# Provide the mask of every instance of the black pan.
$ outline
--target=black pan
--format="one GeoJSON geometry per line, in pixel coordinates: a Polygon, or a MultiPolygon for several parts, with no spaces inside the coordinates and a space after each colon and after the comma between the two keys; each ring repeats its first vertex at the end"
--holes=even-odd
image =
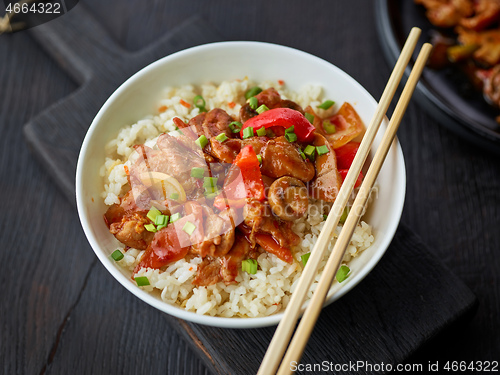
{"type": "MultiPolygon", "coordinates": [[[[480,146],[496,153],[500,154],[500,125],[496,122],[495,117],[500,115],[500,111],[487,103],[480,92],[473,88],[463,73],[456,68],[451,67],[441,70],[425,69],[414,95],[419,104],[442,125],[464,138],[480,146]]],[[[389,64],[394,65],[400,53],[402,47],[412,27],[416,26],[422,29],[421,46],[425,41],[429,41],[432,31],[437,29],[425,18],[425,9],[421,6],[416,5],[413,0],[376,0],[375,5],[377,31],[384,54],[389,64]]]]}

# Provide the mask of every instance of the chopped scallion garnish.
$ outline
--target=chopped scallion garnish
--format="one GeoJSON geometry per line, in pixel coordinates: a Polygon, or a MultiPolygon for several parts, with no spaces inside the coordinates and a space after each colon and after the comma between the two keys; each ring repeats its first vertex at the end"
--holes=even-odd
{"type": "Polygon", "coordinates": [[[141,276],[139,277],[135,277],[134,279],[136,282],[138,286],[147,286],[151,284],[146,276],[141,276]]]}
{"type": "Polygon", "coordinates": [[[323,220],[326,221],[328,216],[327,214],[323,214],[323,220]]]}
{"type": "Polygon", "coordinates": [[[171,215],[170,219],[170,223],[173,223],[181,218],[181,217],[180,213],[175,213],[171,215]]]}
{"type": "Polygon", "coordinates": [[[245,93],[245,97],[247,100],[253,97],[263,91],[262,90],[260,87],[256,86],[251,88],[245,93]]]}
{"type": "Polygon", "coordinates": [[[308,121],[312,124],[314,121],[314,115],[313,115],[309,113],[305,113],[305,116],[308,121]]]}
{"type": "Polygon", "coordinates": [[[161,225],[166,225],[168,223],[169,217],[170,216],[164,215],[158,215],[155,220],[154,224],[158,226],[161,225]]]}
{"type": "Polygon", "coordinates": [[[256,111],[259,115],[260,114],[264,112],[269,110],[269,108],[265,105],[263,104],[257,108],[256,111]]]}
{"type": "Polygon", "coordinates": [[[203,149],[209,142],[205,135],[201,135],[195,142],[197,145],[203,149]]]}
{"type": "Polygon", "coordinates": [[[191,175],[192,177],[200,179],[204,177],[204,174],[205,172],[203,168],[195,167],[193,167],[191,171],[191,175]]]}
{"type": "Polygon", "coordinates": [[[242,127],[243,126],[241,122],[235,121],[234,121],[229,124],[229,126],[230,130],[234,133],[239,133],[242,127]]]}
{"type": "Polygon", "coordinates": [[[285,133],[293,133],[294,131],[294,127],[292,124],[292,126],[286,129],[285,128],[285,133]]]}
{"type": "Polygon", "coordinates": [[[311,254],[312,253],[305,253],[307,254],[303,254],[301,257],[302,262],[304,267],[305,267],[311,254]]]}
{"type": "Polygon", "coordinates": [[[316,148],[318,155],[320,155],[327,154],[329,151],[328,147],[325,145],[320,146],[316,147],[316,148]]]}
{"type": "Polygon", "coordinates": [[[304,150],[305,155],[312,161],[314,161],[316,150],[316,149],[314,146],[310,145],[308,145],[304,150]]]}
{"type": "Polygon", "coordinates": [[[179,194],[177,193],[173,193],[170,195],[170,199],[175,200],[179,199],[179,194]]]}
{"type": "Polygon", "coordinates": [[[262,164],[262,156],[259,154],[258,153],[257,158],[259,162],[259,164],[262,164]]]}
{"type": "Polygon", "coordinates": [[[337,272],[336,277],[337,281],[340,283],[344,281],[348,278],[350,270],[348,266],[342,265],[337,272]]]}
{"type": "Polygon", "coordinates": [[[258,99],[255,97],[251,97],[249,100],[249,105],[251,109],[256,110],[258,106],[258,99]]]}
{"type": "Polygon", "coordinates": [[[187,221],[183,227],[182,230],[189,235],[193,235],[191,234],[195,231],[196,227],[194,224],[188,221],[187,221]]]}
{"type": "Polygon", "coordinates": [[[296,134],[292,132],[293,133],[285,133],[285,138],[289,141],[287,142],[292,142],[290,143],[297,141],[297,139],[298,139],[296,134]]]}
{"type": "Polygon", "coordinates": [[[148,211],[147,216],[152,222],[154,222],[157,216],[160,215],[161,215],[161,213],[156,207],[152,206],[150,210],[148,211]]]}
{"type": "Polygon", "coordinates": [[[304,153],[304,152],[301,151],[300,154],[303,159],[306,160],[307,157],[306,156],[304,153]]]}
{"type": "Polygon", "coordinates": [[[259,136],[264,136],[266,135],[266,131],[265,127],[260,127],[262,128],[257,129],[256,133],[258,137],[259,136]]]}
{"type": "Polygon", "coordinates": [[[193,102],[196,107],[201,111],[199,112],[207,112],[207,111],[206,107],[205,109],[206,103],[204,99],[201,95],[198,95],[194,97],[193,102]]]}
{"type": "Polygon", "coordinates": [[[350,211],[350,207],[346,206],[339,220],[340,225],[341,224],[344,224],[350,211]]]}
{"type": "Polygon", "coordinates": [[[205,186],[205,195],[213,194],[218,192],[218,187],[216,186],[211,187],[207,186],[206,188],[205,186]]]}
{"type": "Polygon", "coordinates": [[[167,227],[168,223],[165,223],[167,224],[157,225],[157,231],[159,231],[164,228],[167,227]]]}
{"type": "Polygon", "coordinates": [[[335,103],[336,102],[329,100],[324,101],[320,106],[319,104],[318,108],[320,108],[326,110],[332,107],[335,103]]]}
{"type": "Polygon", "coordinates": [[[111,258],[116,261],[119,261],[124,258],[124,254],[118,249],[111,254],[111,258]]]}
{"type": "Polygon", "coordinates": [[[217,186],[218,178],[214,177],[204,177],[203,187],[215,187],[217,186]]]}
{"type": "Polygon", "coordinates": [[[147,231],[152,232],[157,232],[157,230],[154,224],[148,224],[144,225],[144,227],[147,231]]]}
{"type": "Polygon", "coordinates": [[[323,127],[326,133],[328,134],[332,134],[336,133],[336,126],[333,124],[332,124],[330,120],[327,119],[323,121],[323,127]]]}
{"type": "Polygon", "coordinates": [[[251,274],[256,274],[257,272],[258,264],[256,260],[254,259],[247,259],[243,261],[242,262],[242,271],[251,274]]]}
{"type": "Polygon", "coordinates": [[[254,136],[254,130],[251,126],[244,129],[243,130],[243,139],[245,139],[250,138],[254,136]]]}
{"type": "Polygon", "coordinates": [[[228,138],[225,133],[222,133],[220,134],[215,137],[216,139],[217,140],[222,143],[228,139],[228,138]]]}

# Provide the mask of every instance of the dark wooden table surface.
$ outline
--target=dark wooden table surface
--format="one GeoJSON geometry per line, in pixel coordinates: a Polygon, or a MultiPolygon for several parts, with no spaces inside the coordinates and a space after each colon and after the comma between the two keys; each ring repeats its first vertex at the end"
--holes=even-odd
{"type": "MultiPolygon", "coordinates": [[[[0,256],[2,266],[0,300],[0,374],[83,373],[131,373],[208,374],[201,361],[177,335],[158,335],[168,325],[161,313],[139,301],[114,281],[97,260],[87,243],[74,208],[64,197],[28,149],[22,134],[22,125],[45,108],[79,88],[34,41],[26,31],[0,37],[0,238],[3,245],[0,256]]],[[[474,320],[443,332],[416,353],[409,362],[422,363],[433,360],[498,360],[500,351],[500,159],[449,133],[412,102],[399,133],[407,168],[407,194],[402,221],[411,227],[435,252],[477,295],[480,305],[474,320]]],[[[390,70],[381,53],[376,35],[372,4],[367,0],[242,2],[238,6],[233,1],[108,1],[88,0],[80,2],[89,9],[118,43],[128,50],[138,50],[181,23],[193,14],[200,14],[228,40],[260,40],[291,46],[319,56],[337,65],[359,81],[375,98],[379,98],[390,70]]]]}

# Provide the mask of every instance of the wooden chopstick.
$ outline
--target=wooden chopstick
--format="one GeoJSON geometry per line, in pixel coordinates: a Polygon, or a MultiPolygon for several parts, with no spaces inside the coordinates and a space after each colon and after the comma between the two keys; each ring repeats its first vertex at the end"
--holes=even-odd
{"type": "Polygon", "coordinates": [[[329,289],[332,283],[357,224],[361,216],[373,186],[395,137],[397,131],[428,58],[432,47],[430,43],[425,43],[421,50],[395,109],[387,129],[372,161],[339,237],[336,242],[310,303],[306,310],[280,366],[278,375],[288,374],[292,373],[290,366],[291,361],[299,361],[316,322],[329,289]]]}
{"type": "Polygon", "coordinates": [[[331,239],[333,232],[337,225],[350,196],[357,178],[365,161],[379,127],[397,89],[407,65],[412,55],[421,32],[419,28],[413,28],[410,33],[388,81],[375,112],[364,136],[347,176],[343,183],[316,243],[305,268],[292,295],[283,317],[275,332],[259,369],[258,375],[274,375],[282,358],[301,312],[302,305],[331,239]]]}

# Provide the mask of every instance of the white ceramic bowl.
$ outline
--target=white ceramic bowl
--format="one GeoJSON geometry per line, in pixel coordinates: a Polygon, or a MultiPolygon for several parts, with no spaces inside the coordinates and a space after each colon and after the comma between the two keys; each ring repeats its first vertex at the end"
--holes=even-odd
{"type": "MultiPolygon", "coordinates": [[[[130,277],[120,270],[108,256],[117,248],[117,241],[109,232],[102,218],[106,208],[100,195],[103,189],[103,181],[99,174],[99,170],[105,158],[104,145],[115,136],[121,128],[155,112],[159,97],[166,86],[176,86],[189,83],[198,84],[248,77],[255,81],[283,79],[290,90],[297,90],[309,83],[323,85],[324,97],[333,99],[339,104],[344,101],[350,102],[367,125],[377,104],[371,95],[355,80],[333,65],[319,58],[298,50],[278,45],[254,42],[223,42],[204,45],[188,49],[163,58],[136,73],[118,88],[105,103],[90,126],[82,146],[78,162],[76,178],[76,194],[79,216],[86,235],[94,251],[107,270],[126,288],[140,299],[162,311],[174,316],[194,322],[214,326],[232,328],[249,328],[276,325],[280,320],[283,313],[261,318],[223,318],[206,316],[186,311],[162,301],[137,287],[130,277]]],[[[375,243],[349,264],[353,274],[342,284],[335,283],[328,296],[327,304],[339,298],[350,290],[370,272],[383,255],[392,240],[401,217],[405,193],[405,169],[403,155],[399,143],[395,140],[378,178],[379,191],[378,196],[371,204],[363,219],[374,227],[375,243]]],[[[378,145],[381,139],[380,130],[374,146],[378,145]]]]}

